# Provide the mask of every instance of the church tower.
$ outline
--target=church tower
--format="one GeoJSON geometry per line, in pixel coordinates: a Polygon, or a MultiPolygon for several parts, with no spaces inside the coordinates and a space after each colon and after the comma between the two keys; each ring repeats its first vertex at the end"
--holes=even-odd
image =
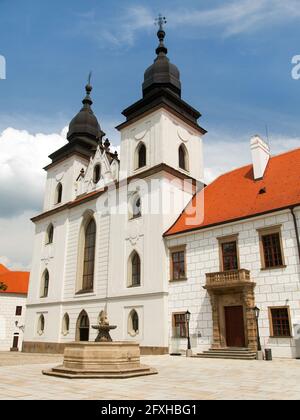
{"type": "Polygon", "coordinates": [[[53,162],[44,169],[47,171],[47,179],[44,203],[44,211],[50,210],[75,199],[76,195],[75,183],[81,170],[85,171],[89,163],[90,159],[95,153],[98,145],[102,140],[105,135],[100,126],[96,116],[93,112],[92,107],[93,102],[90,96],[92,89],[90,82],[86,85],[86,95],[82,102],[83,106],[69,124],[69,130],[67,134],[68,143],[61,148],[50,155],[49,157],[53,162]]]}
{"type": "Polygon", "coordinates": [[[177,67],[171,63],[167,55],[168,51],[164,43],[166,33],[163,28],[165,21],[163,17],[158,18],[159,29],[157,33],[159,44],[156,50],[157,57],[152,65],[145,72],[142,88],[143,98],[123,111],[126,121],[117,127],[121,134],[121,173],[131,176],[146,169],[157,167],[158,165],[165,164],[198,181],[203,180],[202,149],[201,137],[207,132],[199,126],[197,121],[201,114],[181,98],[181,90],[180,73],[177,67]]]}

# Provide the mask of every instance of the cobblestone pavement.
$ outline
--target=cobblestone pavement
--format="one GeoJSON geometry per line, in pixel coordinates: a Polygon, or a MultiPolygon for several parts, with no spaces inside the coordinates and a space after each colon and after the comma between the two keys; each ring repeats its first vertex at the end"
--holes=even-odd
{"type": "Polygon", "coordinates": [[[179,399],[300,399],[300,360],[283,360],[277,359],[272,362],[200,359],[181,357],[159,356],[150,356],[142,357],[142,363],[155,367],[159,371],[158,375],[128,379],[108,380],[94,379],[74,380],[49,377],[42,375],[41,370],[53,367],[61,362],[61,356],[14,353],[0,352],[0,399],[124,399],[162,399],[166,400],[179,399]]]}

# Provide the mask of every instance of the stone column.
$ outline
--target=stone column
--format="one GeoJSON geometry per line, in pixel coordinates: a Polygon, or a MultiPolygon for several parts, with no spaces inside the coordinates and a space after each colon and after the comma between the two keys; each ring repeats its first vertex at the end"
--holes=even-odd
{"type": "Polygon", "coordinates": [[[218,300],[218,296],[214,294],[214,292],[209,290],[209,294],[211,303],[212,310],[213,328],[213,342],[211,348],[213,349],[217,349],[221,348],[221,339],[220,330],[219,315],[218,300]]]}
{"type": "Polygon", "coordinates": [[[243,293],[244,303],[245,301],[246,315],[246,321],[248,341],[248,348],[254,351],[257,351],[257,332],[255,314],[253,310],[253,309],[255,305],[255,301],[254,288],[255,284],[247,286],[246,286],[243,293]]]}

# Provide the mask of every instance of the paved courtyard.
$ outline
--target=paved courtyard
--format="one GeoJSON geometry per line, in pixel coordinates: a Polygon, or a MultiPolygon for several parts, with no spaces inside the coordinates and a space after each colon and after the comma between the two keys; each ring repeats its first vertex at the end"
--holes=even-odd
{"type": "Polygon", "coordinates": [[[142,357],[142,363],[150,365],[158,369],[159,375],[129,379],[113,380],[90,379],[78,380],[72,380],[48,377],[41,374],[42,369],[48,369],[60,363],[63,358],[59,356],[0,352],[0,399],[124,399],[163,399],[167,400],[178,399],[300,399],[300,360],[276,360],[272,362],[199,359],[181,357],[159,356],[152,356],[142,357]]]}

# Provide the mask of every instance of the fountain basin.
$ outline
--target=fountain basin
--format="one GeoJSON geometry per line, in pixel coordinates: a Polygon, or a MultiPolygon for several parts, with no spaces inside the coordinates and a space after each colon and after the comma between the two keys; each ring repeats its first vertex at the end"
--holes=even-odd
{"type": "Polygon", "coordinates": [[[46,375],[70,378],[127,378],[139,376],[157,374],[156,369],[140,364],[140,351],[139,344],[135,342],[74,342],[66,345],[64,352],[64,357],[63,364],[52,369],[42,372],[46,375]]]}

